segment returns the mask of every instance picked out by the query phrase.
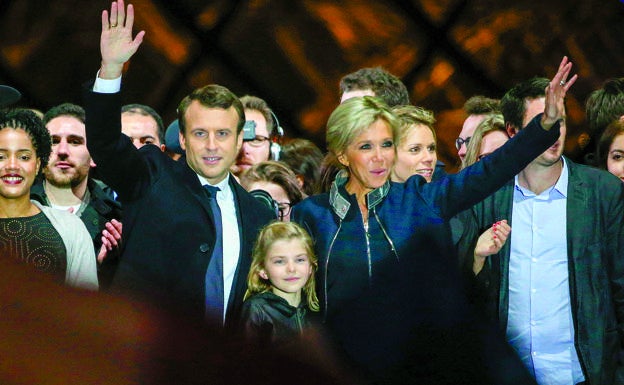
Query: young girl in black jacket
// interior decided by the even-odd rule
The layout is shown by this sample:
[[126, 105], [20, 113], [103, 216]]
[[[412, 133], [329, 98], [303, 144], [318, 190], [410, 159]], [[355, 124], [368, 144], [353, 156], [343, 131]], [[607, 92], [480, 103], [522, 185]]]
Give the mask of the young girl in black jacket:
[[319, 304], [315, 288], [315, 274], [318, 265], [310, 236], [302, 227], [292, 222], [273, 222], [265, 227], [260, 233], [253, 250], [253, 258], [248, 278], [248, 286], [242, 312], [243, 327], [246, 337], [261, 345], [282, 345], [289, 342], [297, 341], [309, 324], [310, 312], [318, 312]]

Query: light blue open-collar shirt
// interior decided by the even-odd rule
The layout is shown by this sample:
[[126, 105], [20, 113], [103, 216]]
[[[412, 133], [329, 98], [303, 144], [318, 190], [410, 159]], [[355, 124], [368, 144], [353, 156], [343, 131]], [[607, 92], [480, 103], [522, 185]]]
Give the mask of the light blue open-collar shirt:
[[562, 157], [563, 166], [561, 175], [555, 185], [538, 195], [520, 186], [516, 175], [513, 202], [509, 270], [509, 304], [507, 333], [507, 339], [517, 352], [524, 363], [540, 385], [570, 385], [585, 381], [574, 344], [574, 327], [571, 308], [566, 230], [566, 218], [568, 175], [567, 165]]

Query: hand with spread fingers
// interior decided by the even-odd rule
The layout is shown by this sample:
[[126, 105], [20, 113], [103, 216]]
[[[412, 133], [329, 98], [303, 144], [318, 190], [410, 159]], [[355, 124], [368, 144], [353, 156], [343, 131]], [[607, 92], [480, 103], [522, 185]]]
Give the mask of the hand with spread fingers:
[[102, 30], [100, 44], [102, 58], [102, 62], [99, 77], [105, 79], [113, 79], [121, 76], [124, 63], [128, 61], [142, 43], [146, 31], [140, 31], [133, 40], [132, 35], [132, 30], [134, 22], [134, 9], [132, 4], [129, 4], [126, 11], [123, 0], [113, 1], [111, 5], [110, 14], [106, 9], [102, 13]]
[[483, 267], [485, 261], [488, 256], [498, 253], [506, 242], [510, 233], [511, 228], [506, 220], [502, 220], [495, 223], [479, 237], [474, 251], [473, 272], [475, 275], [479, 273]]
[[578, 78], [578, 75], [574, 75], [568, 79], [572, 68], [572, 64], [565, 55], [560, 64], [557, 72], [554, 76], [545, 90], [545, 104], [544, 113], [541, 120], [541, 124], [544, 129], [548, 130], [558, 121], [565, 117], [565, 111], [564, 100], [567, 92], [572, 86]]

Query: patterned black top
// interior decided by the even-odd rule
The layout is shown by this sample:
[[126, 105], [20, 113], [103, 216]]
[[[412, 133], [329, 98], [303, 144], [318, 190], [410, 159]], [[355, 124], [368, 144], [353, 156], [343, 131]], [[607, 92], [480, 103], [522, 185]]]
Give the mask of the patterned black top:
[[37, 270], [51, 274], [56, 277], [60, 283], [64, 283], [67, 267], [67, 259], [66, 248], [60, 235], [46, 216], [41, 212], [33, 216], [13, 218], [0, 218], [0, 256], [5, 258], [10, 257], [20, 262], [34, 266]]

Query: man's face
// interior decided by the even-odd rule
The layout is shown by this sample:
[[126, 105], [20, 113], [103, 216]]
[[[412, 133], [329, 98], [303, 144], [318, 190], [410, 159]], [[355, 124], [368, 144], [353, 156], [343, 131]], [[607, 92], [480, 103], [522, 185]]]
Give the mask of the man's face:
[[465, 120], [460, 133], [458, 139], [456, 139], [456, 146], [458, 151], [458, 155], [463, 163], [467, 150], [467, 145], [474, 132], [477, 127], [485, 118], [487, 114], [472, 114]]
[[344, 101], [354, 97], [372, 96], [376, 96], [373, 90], [369, 89], [365, 89], [363, 90], [356, 90], [346, 91], [342, 94], [340, 103], [343, 103]]
[[70, 187], [77, 186], [87, 178], [90, 170], [94, 165], [86, 146], [86, 139], [85, 124], [74, 117], [68, 116], [59, 116], [49, 121], [46, 126], [52, 138], [52, 150], [48, 164], [43, 171], [45, 177], [48, 182], [58, 187]]
[[154, 144], [163, 149], [158, 134], [158, 125], [154, 118], [148, 115], [143, 115], [132, 112], [125, 112], [121, 114], [122, 133], [130, 138], [136, 148], [140, 148], [147, 144]]
[[219, 183], [227, 176], [229, 169], [234, 163], [242, 144], [243, 134], [236, 132], [239, 120], [236, 110], [232, 107], [227, 109], [206, 107], [202, 105], [197, 101], [192, 101], [185, 113], [185, 131], [180, 133], [180, 143], [186, 154], [188, 165], [198, 174], [206, 178], [213, 185]]
[[269, 135], [267, 128], [267, 123], [262, 113], [256, 110], [251, 110], [247, 109], [245, 112], [245, 117], [247, 121], [254, 121], [256, 125], [255, 129], [255, 133], [257, 140], [251, 141], [243, 141], [242, 147], [238, 155], [236, 163], [238, 172], [244, 172], [256, 164], [265, 161], [269, 160], [270, 153], [269, 148], [270, 144]]
[[[565, 117], [564, 120], [560, 122], [560, 135], [557, 141], [537, 158], [533, 161], [544, 166], [549, 166], [555, 164], [560, 160], [563, 153], [566, 134], [566, 128]], [[545, 97], [539, 97], [541, 98], [527, 99], [525, 103], [525, 113], [523, 119], [523, 128], [536, 116], [544, 111], [545, 103]]]

